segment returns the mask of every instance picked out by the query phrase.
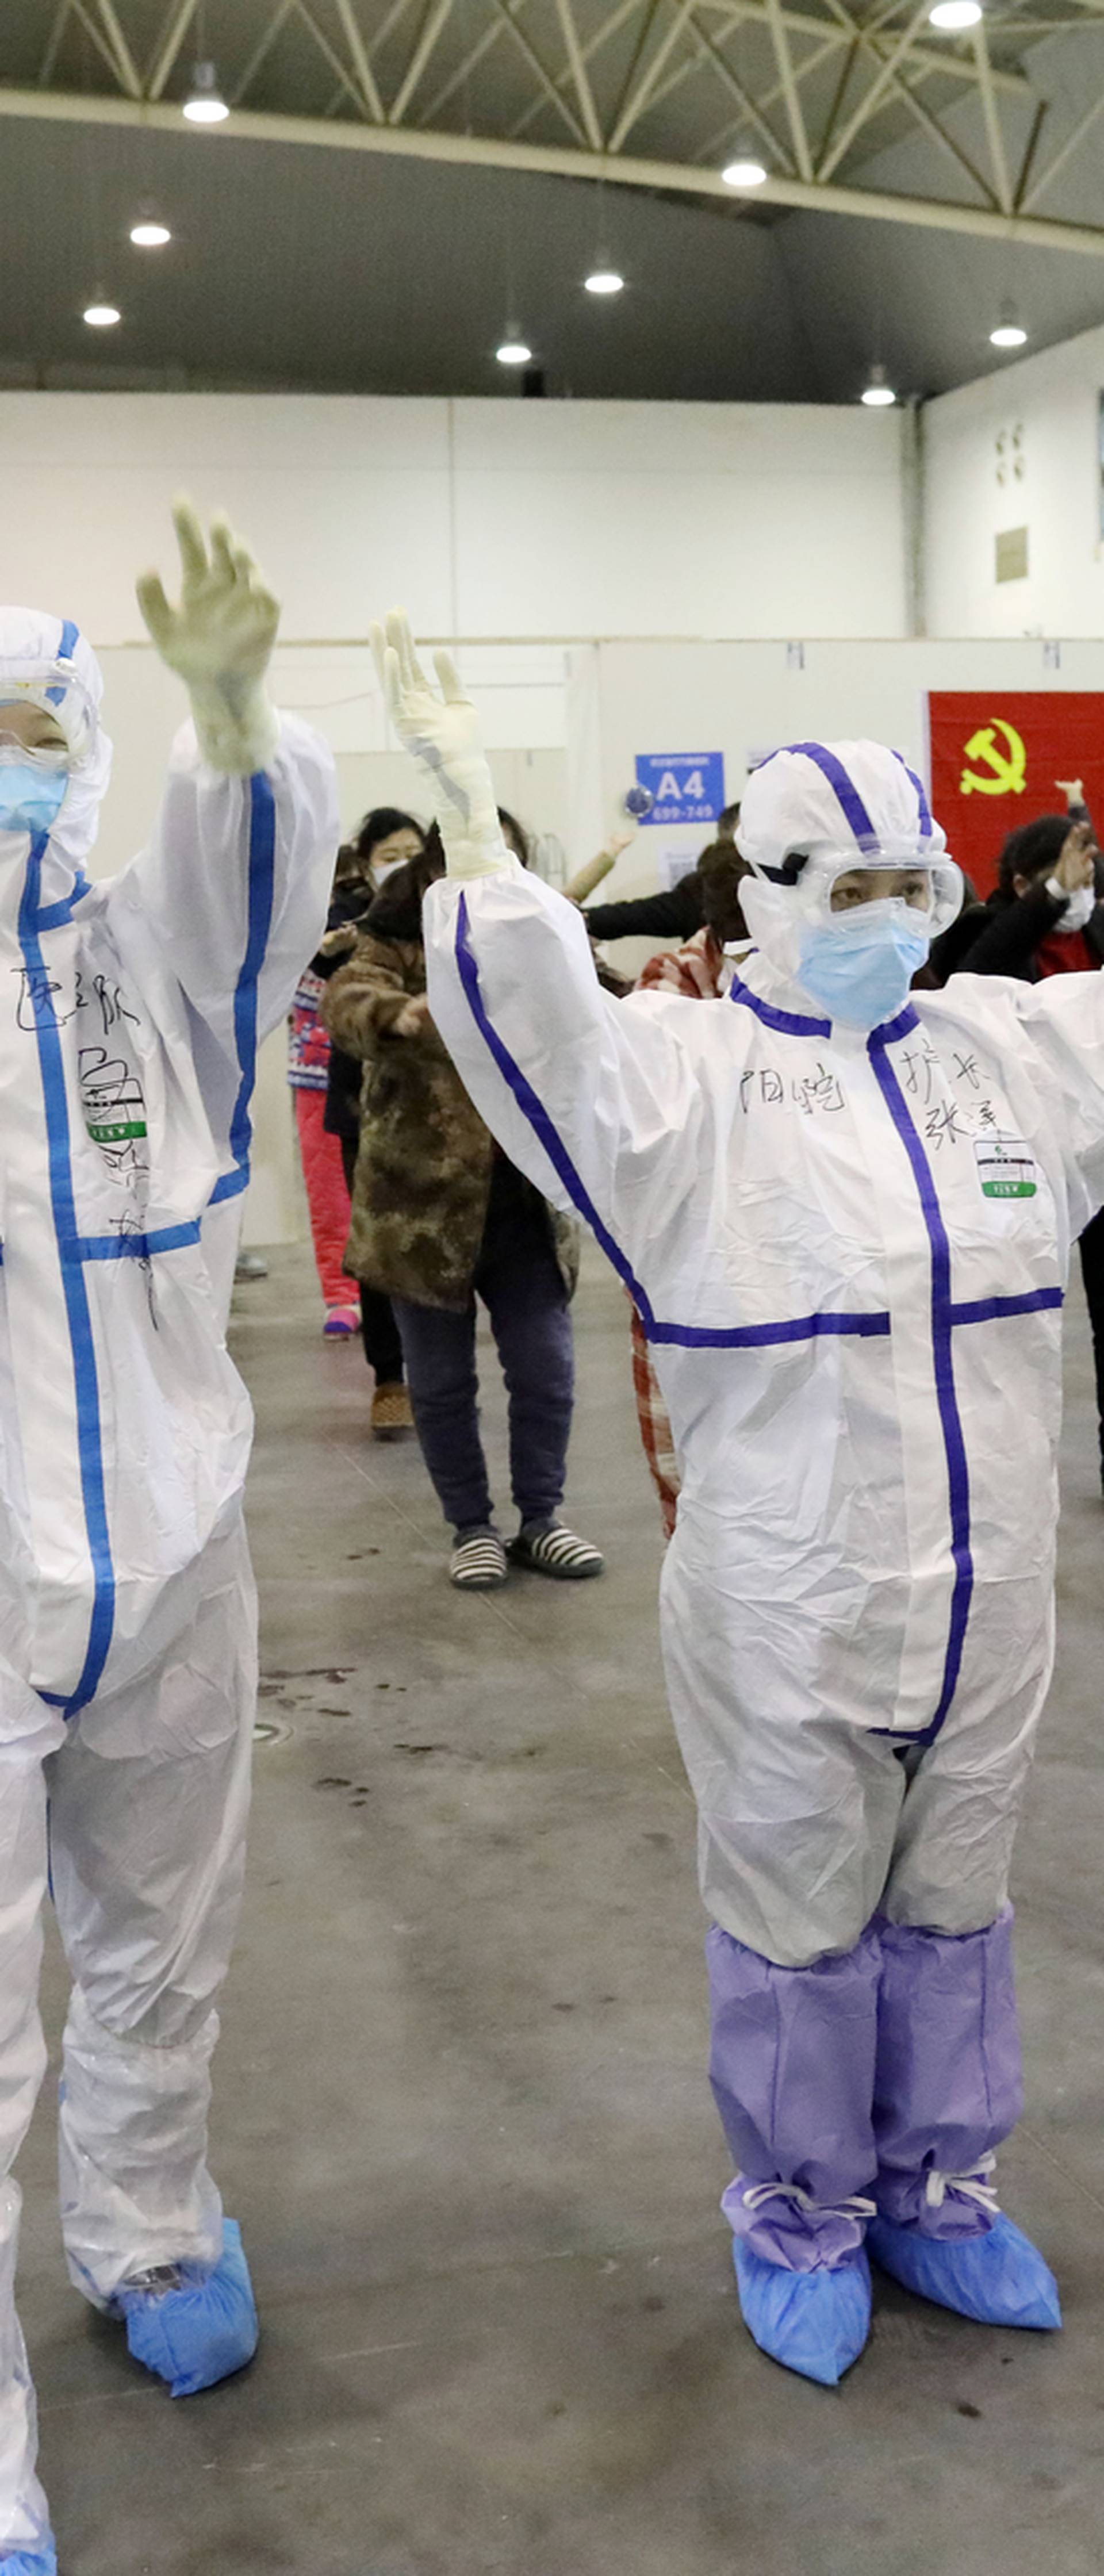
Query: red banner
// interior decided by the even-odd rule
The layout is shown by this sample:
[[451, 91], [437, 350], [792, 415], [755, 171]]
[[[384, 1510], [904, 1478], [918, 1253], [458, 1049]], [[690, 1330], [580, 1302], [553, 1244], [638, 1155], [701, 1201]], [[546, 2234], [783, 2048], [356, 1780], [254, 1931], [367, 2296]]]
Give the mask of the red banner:
[[1095, 692], [1034, 691], [1005, 693], [998, 689], [990, 692], [931, 692], [928, 698], [933, 812], [947, 833], [949, 849], [984, 896], [994, 886], [1000, 851], [1010, 831], [1044, 813], [1065, 811], [1065, 799], [1056, 781], [1081, 777], [1087, 803], [1099, 831], [1104, 832], [1104, 694]]

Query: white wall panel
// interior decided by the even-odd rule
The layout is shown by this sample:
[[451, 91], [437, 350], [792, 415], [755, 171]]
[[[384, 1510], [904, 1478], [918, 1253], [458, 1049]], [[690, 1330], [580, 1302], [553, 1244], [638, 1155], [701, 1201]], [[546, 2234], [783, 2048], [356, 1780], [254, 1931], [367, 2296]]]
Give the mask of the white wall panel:
[[[927, 517], [926, 566], [927, 621], [930, 634], [1089, 637], [1104, 633], [1104, 564], [1100, 512], [1099, 400], [1104, 387], [1104, 329], [1097, 329], [939, 398], [925, 410]], [[1023, 525], [1028, 529], [1028, 577], [998, 584], [995, 567], [996, 533]]]
[[5, 494], [5, 591], [57, 604], [105, 645], [140, 636], [132, 580], [147, 561], [170, 566], [169, 501], [182, 486], [206, 509], [224, 505], [253, 545], [284, 602], [287, 641], [363, 641], [371, 617], [399, 601], [425, 633], [490, 638], [583, 638], [595, 634], [900, 634], [904, 613], [898, 419], [830, 407], [418, 400], [299, 396], [115, 395], [0, 393], [0, 486]]

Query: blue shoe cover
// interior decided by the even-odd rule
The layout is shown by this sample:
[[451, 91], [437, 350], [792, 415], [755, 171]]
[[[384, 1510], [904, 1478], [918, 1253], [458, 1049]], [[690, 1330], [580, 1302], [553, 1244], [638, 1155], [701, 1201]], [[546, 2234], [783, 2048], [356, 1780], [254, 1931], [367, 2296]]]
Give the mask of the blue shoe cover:
[[213, 2272], [203, 2274], [185, 2265], [181, 2287], [159, 2292], [123, 2284], [116, 2293], [112, 2306], [126, 2321], [128, 2347], [133, 2357], [168, 2383], [174, 2398], [189, 2395], [214, 2385], [245, 2367], [254, 2356], [259, 2340], [259, 2326], [250, 2277], [238, 2223], [224, 2218], [223, 2255]]
[[57, 2559], [55, 2549], [51, 2541], [43, 2549], [32, 2552], [20, 2552], [0, 2558], [0, 2576], [57, 2576]]
[[991, 2230], [966, 2239], [941, 2240], [877, 2216], [869, 2225], [867, 2239], [870, 2252], [886, 2272], [911, 2291], [977, 2322], [999, 2326], [1055, 2331], [1062, 2323], [1058, 2287], [1042, 2255], [1007, 2216], [998, 2212]]
[[860, 2355], [866, 2343], [871, 2322], [871, 2288], [869, 2266], [864, 2251], [834, 2267], [799, 2273], [762, 2258], [746, 2242], [736, 2239], [733, 2252], [742, 2313], [752, 2337], [762, 2351], [791, 2370], [827, 2386], [835, 2386]]

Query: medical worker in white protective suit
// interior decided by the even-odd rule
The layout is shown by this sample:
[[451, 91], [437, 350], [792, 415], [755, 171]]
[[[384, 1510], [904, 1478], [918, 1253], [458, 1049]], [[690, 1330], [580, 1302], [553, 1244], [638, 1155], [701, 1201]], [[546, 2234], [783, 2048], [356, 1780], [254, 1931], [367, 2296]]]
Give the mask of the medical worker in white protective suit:
[[[337, 834], [332, 758], [312, 731], [272, 711], [263, 686], [279, 615], [245, 553], [216, 522], [209, 559], [194, 515], [181, 508], [182, 604], [171, 610], [154, 576], [139, 591], [156, 647], [189, 688], [194, 719], [175, 745], [161, 819], [149, 850], [113, 881], [90, 885], [84, 873], [111, 758], [99, 718], [100, 676], [89, 645], [59, 616], [0, 609], [0, 2157], [7, 2177], [28, 2124], [45, 2063], [37, 2000], [49, 1806], [53, 1896], [73, 1980], [61, 2101], [61, 2193], [71, 2279], [95, 2305], [124, 2320], [132, 2352], [184, 2395], [249, 2360], [258, 2332], [245, 2255], [205, 2165], [209, 2067], [243, 1874], [255, 1673], [255, 1604], [241, 1511], [252, 1415], [224, 1342], [257, 1042], [282, 1015], [323, 926]], [[0, 2576], [55, 2576], [54, 2546], [35, 2468], [34, 2401], [13, 2299], [19, 2191], [0, 2183]]]
[[992, 2165], [1022, 2106], [1007, 1889], [1011, 1845], [1051, 1666], [1060, 1318], [1069, 1247], [1104, 1197], [1104, 993], [1099, 976], [1063, 976], [1037, 986], [959, 975], [946, 993], [909, 995], [933, 931], [958, 907], [960, 882], [919, 782], [899, 756], [870, 742], [791, 745], [754, 772], [737, 834], [755, 873], [740, 889], [756, 951], [715, 1006], [656, 992], [613, 1003], [598, 988], [578, 913], [504, 853], [473, 714], [442, 656], [443, 703], [418, 671], [404, 620], [393, 620], [385, 668], [396, 725], [432, 784], [449, 870], [426, 903], [430, 1011], [501, 1147], [545, 1194], [585, 1215], [644, 1317], [683, 1466], [682, 1500], [662, 1579], [662, 1630], [671, 1706], [698, 1804], [713, 2016], [712, 2081], [738, 2173], [726, 2197], [745, 2321], [766, 2352], [831, 2384], [862, 2351], [871, 2312], [867, 2251], [911, 2289], [984, 2322], [1057, 2327], [1058, 2295], [1043, 2259], [997, 2207]]

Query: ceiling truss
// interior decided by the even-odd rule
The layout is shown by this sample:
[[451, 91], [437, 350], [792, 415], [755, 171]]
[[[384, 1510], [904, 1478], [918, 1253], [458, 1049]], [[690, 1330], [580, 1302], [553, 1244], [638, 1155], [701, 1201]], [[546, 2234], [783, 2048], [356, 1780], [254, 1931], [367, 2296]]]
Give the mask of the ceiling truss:
[[[724, 158], [755, 148], [771, 175], [744, 206], [817, 209], [1104, 254], [1104, 225], [1059, 219], [1046, 203], [1060, 176], [1068, 191], [1104, 116], [1104, 71], [1081, 116], [1046, 153], [1049, 104], [1029, 75], [1032, 46], [1097, 27], [1104, 55], [1104, 0], [994, 0], [969, 36], [939, 39], [928, 23], [930, 0], [235, 0], [201, 9], [197, 0], [167, 0], [156, 26], [149, 0], [5, 0], [0, 15], [0, 115], [176, 129], [197, 46], [212, 52], [234, 117], [222, 132], [260, 143], [278, 141], [524, 169], [735, 202], [719, 176]], [[906, 133], [930, 159], [931, 184], [902, 195], [868, 183], [871, 159]]]

